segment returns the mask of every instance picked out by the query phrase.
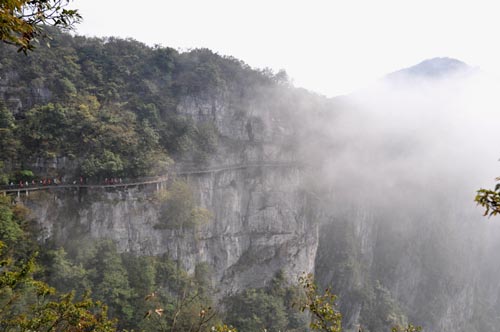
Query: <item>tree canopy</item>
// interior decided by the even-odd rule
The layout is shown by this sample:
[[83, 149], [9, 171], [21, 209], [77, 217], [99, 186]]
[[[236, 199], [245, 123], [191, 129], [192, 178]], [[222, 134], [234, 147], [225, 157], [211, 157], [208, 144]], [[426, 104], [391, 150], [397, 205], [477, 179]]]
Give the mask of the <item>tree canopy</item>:
[[[182, 53], [170, 48], [150, 47], [132, 39], [74, 37], [50, 27], [45, 27], [51, 37], [51, 47], [42, 44], [27, 57], [19, 57], [12, 48], [0, 44], [0, 77], [0, 131], [4, 139], [0, 144], [0, 167], [5, 175], [0, 184], [19, 181], [14, 174], [20, 167], [33, 170], [35, 178], [64, 176], [71, 178], [82, 176], [98, 181], [108, 177], [134, 177], [164, 174], [166, 167], [179, 160], [199, 165], [207, 163], [223, 140], [217, 124], [218, 115], [215, 108], [206, 114], [192, 116], [185, 111], [194, 104], [217, 108], [222, 99], [234, 113], [235, 121], [244, 121], [245, 114], [263, 90], [276, 88], [275, 78], [266, 72], [254, 70], [242, 62], [230, 57], [223, 57], [204, 48]], [[65, 158], [65, 170], [49, 170], [44, 162]]]
[[40, 268], [36, 260], [37, 252], [32, 249], [38, 247], [31, 242], [29, 233], [25, 231], [26, 226], [25, 211], [19, 206], [13, 205], [8, 197], [0, 197], [0, 328], [4, 331], [95, 331], [108, 332], [115, 331], [115, 322], [107, 317], [107, 307], [100, 302], [91, 300], [87, 291], [77, 299], [74, 292], [60, 293], [43, 281], [34, 276]]
[[0, 3], [0, 40], [5, 43], [17, 46], [19, 51], [26, 52], [34, 49], [33, 42], [36, 42], [38, 37], [46, 37], [43, 27], [46, 25], [59, 27], [65, 29], [70, 29], [82, 19], [77, 10], [66, 8], [71, 0], [2, 0]]

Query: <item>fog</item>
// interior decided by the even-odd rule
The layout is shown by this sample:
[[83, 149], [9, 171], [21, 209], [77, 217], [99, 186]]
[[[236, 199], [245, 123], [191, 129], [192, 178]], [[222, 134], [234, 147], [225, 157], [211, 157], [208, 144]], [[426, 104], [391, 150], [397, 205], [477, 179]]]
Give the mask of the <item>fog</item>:
[[[496, 257], [500, 248], [500, 219], [482, 217], [483, 210], [474, 203], [475, 191], [481, 187], [493, 188], [495, 177], [499, 175], [500, 132], [496, 127], [500, 119], [500, 104], [496, 95], [500, 83], [479, 70], [465, 67], [436, 75], [422, 75], [403, 71], [385, 78], [361, 91], [335, 99], [326, 121], [324, 116], [309, 127], [305, 136], [311, 138], [303, 146], [304, 158], [314, 166], [310, 183], [329, 215], [323, 222], [317, 267], [322, 283], [339, 283], [339, 276], [335, 267], [341, 257], [336, 246], [329, 243], [340, 233], [345, 233], [346, 224], [353, 225], [356, 250], [351, 251], [364, 265], [365, 274], [356, 281], [342, 281], [341, 301], [349, 330], [356, 323], [362, 310], [350, 301], [353, 289], [367, 287], [362, 285], [379, 279], [412, 321], [425, 327], [427, 331], [469, 331], [480, 310], [498, 305], [500, 265]], [[492, 321], [497, 318], [483, 312]]]
[[453, 73], [450, 77], [415, 79], [411, 77], [396, 80], [386, 79], [362, 91], [343, 98], [332, 112], [329, 121], [318, 122], [310, 133], [321, 133], [321, 138], [304, 146], [304, 152], [322, 167], [321, 182], [328, 182], [335, 188], [343, 188], [343, 195], [350, 196], [350, 191], [367, 196], [376, 201], [386, 201], [386, 197], [401, 198], [401, 194], [411, 189], [421, 197], [440, 192], [468, 197], [468, 206], [474, 206], [473, 200], [475, 192], [481, 186], [491, 187], [500, 169], [498, 165], [500, 134], [496, 127], [500, 119], [500, 103], [494, 93], [499, 84], [478, 71]]

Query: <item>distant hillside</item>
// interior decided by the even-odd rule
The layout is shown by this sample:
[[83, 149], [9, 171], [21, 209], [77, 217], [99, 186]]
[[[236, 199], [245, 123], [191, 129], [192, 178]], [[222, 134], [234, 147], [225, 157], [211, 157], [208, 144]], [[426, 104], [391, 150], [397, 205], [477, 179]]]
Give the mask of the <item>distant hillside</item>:
[[412, 77], [415, 78], [438, 78], [463, 72], [467, 72], [472, 70], [472, 67], [461, 61], [456, 59], [445, 57], [435, 57], [437, 58], [427, 59], [416, 65], [396, 71], [387, 75], [386, 79], [399, 79]]

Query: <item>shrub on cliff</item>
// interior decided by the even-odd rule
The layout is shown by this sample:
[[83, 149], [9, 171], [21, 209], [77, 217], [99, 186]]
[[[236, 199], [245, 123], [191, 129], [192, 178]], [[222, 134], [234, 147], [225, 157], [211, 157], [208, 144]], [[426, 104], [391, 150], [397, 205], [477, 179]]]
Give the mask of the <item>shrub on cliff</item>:
[[206, 209], [196, 206], [192, 191], [187, 183], [179, 180], [176, 180], [168, 190], [163, 192], [159, 197], [160, 211], [160, 223], [154, 226], [159, 229], [194, 228], [207, 221], [211, 218], [211, 213]]
[[78, 301], [72, 292], [63, 294], [57, 293], [55, 289], [35, 277], [36, 271], [40, 268], [36, 262], [36, 251], [22, 250], [24, 246], [18, 243], [29, 241], [29, 238], [22, 228], [24, 221], [24, 215], [12, 204], [8, 198], [0, 197], [0, 328], [4, 331], [85, 331], [108, 332], [115, 331], [115, 322], [108, 319], [106, 306], [99, 302], [93, 301], [86, 292]]

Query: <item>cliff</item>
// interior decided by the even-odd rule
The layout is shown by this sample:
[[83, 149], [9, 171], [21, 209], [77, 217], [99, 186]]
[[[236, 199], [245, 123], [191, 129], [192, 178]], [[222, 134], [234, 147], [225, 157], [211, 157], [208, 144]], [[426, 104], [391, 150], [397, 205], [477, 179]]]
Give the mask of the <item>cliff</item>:
[[[19, 198], [32, 209], [32, 217], [39, 226], [39, 241], [73, 248], [86, 241], [105, 238], [114, 240], [119, 250], [141, 256], [166, 254], [192, 275], [201, 263], [211, 268], [210, 282], [216, 289], [218, 298], [267, 284], [280, 270], [291, 283], [303, 272], [314, 272], [321, 286], [332, 286], [338, 297], [346, 331], [355, 331], [359, 323], [365, 331], [378, 332], [409, 321], [424, 326], [426, 331], [496, 331], [499, 302], [498, 227], [485, 225], [472, 202], [472, 194], [489, 170], [496, 136], [482, 132], [496, 122], [483, 114], [490, 126], [473, 122], [471, 110], [462, 110], [463, 93], [470, 85], [451, 84], [443, 67], [450, 61], [439, 61], [437, 67], [428, 62], [417, 71], [418, 79], [400, 84], [414, 69], [394, 76], [370, 90], [331, 100], [294, 87], [265, 71], [254, 70], [238, 60], [219, 56], [208, 50], [195, 50], [185, 53], [112, 38], [104, 40], [63, 35], [56, 38], [52, 49], [40, 48], [33, 58], [16, 58], [0, 47], [3, 60], [0, 70], [0, 93], [8, 112], [0, 104], [2, 133], [7, 133], [0, 143], [7, 153], [0, 154], [1, 170], [17, 182], [25, 180], [24, 169], [33, 170], [35, 178], [66, 176], [70, 181], [81, 174], [98, 184], [111, 177], [136, 178], [169, 174], [167, 183], [111, 188], [50, 189]], [[169, 223], [169, 207], [163, 200], [179, 180], [186, 184], [195, 206], [208, 213], [202, 223]], [[452, 73], [463, 66], [452, 60]], [[485, 137], [479, 144], [469, 142], [470, 138]], [[435, 66], [440, 75], [428, 75]], [[473, 74], [452, 76], [463, 80]]]
[[170, 172], [170, 183], [162, 186], [161, 190], [168, 190], [174, 179], [185, 181], [191, 187], [196, 204], [212, 213], [209, 220], [195, 227], [183, 227], [162, 229], [157, 227], [162, 217], [156, 185], [132, 187], [125, 190], [111, 189], [56, 189], [22, 198], [31, 209], [34, 217], [41, 226], [40, 239], [49, 239], [65, 246], [71, 246], [75, 240], [106, 238], [116, 241], [119, 250], [140, 255], [158, 255], [166, 253], [191, 274], [199, 263], [208, 263], [212, 268], [212, 283], [221, 295], [236, 293], [250, 287], [259, 287], [267, 283], [279, 271], [283, 271], [292, 283], [302, 272], [312, 272], [318, 243], [318, 217], [313, 208], [314, 203], [305, 190], [304, 169], [281, 144], [286, 138], [286, 123], [257, 108], [244, 115], [225, 105], [226, 100], [214, 99], [190, 98], [179, 104], [179, 113], [198, 121], [213, 121], [221, 135], [218, 151], [202, 166], [180, 161]]

